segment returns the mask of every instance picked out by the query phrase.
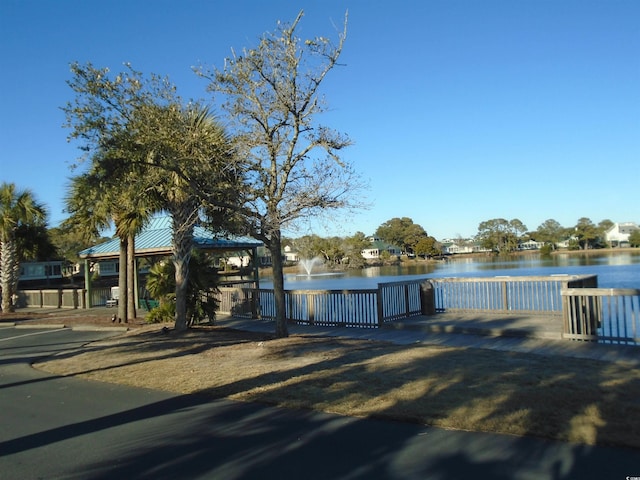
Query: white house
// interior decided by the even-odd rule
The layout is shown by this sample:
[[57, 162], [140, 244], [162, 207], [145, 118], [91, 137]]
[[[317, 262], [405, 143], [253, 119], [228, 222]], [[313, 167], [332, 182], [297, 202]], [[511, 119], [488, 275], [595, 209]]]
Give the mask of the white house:
[[472, 245], [458, 245], [460, 244], [453, 244], [444, 246], [445, 253], [452, 254], [466, 254], [473, 253], [474, 249]]
[[491, 252], [491, 249], [486, 248], [481, 246], [477, 244], [462, 244], [455, 243], [450, 245], [445, 245], [443, 248], [444, 253], [449, 254], [461, 254], [482, 253]]
[[629, 237], [632, 232], [640, 228], [636, 223], [630, 222], [625, 222], [623, 223], [614, 223], [612, 227], [605, 231], [605, 238], [611, 247], [617, 246], [620, 247], [629, 245]]
[[399, 257], [401, 254], [401, 249], [392, 245], [386, 243], [375, 237], [370, 237], [371, 246], [362, 250], [361, 254], [364, 259], [378, 259], [382, 252], [387, 251], [391, 256], [395, 256]]
[[291, 246], [288, 245], [284, 247], [284, 260], [287, 262], [291, 262], [295, 263], [299, 261], [300, 259], [299, 254], [296, 252], [292, 250]]
[[533, 240], [529, 240], [525, 242], [521, 242], [518, 246], [518, 250], [539, 250], [544, 246], [544, 242], [538, 242]]

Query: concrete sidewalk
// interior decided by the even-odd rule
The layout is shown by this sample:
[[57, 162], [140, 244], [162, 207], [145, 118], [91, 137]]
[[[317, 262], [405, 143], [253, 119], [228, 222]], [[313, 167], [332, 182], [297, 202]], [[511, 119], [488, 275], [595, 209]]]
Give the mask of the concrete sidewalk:
[[[321, 336], [345, 337], [390, 342], [403, 345], [416, 344], [462, 347], [516, 352], [549, 356], [560, 356], [590, 359], [609, 362], [621, 362], [640, 366], [640, 347], [620, 345], [607, 345], [559, 339], [519, 336], [499, 336], [464, 333], [440, 333], [421, 328], [421, 323], [417, 320], [413, 324], [409, 322], [401, 322], [390, 324], [380, 329], [289, 325], [289, 333], [294, 334]], [[275, 331], [274, 321], [244, 319], [227, 316], [218, 318], [217, 325], [235, 329], [270, 333]]]

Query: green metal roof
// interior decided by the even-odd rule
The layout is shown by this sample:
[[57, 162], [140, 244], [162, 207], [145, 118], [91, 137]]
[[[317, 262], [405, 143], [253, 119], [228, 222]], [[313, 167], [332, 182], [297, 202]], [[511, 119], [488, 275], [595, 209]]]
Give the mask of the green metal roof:
[[[170, 254], [172, 250], [172, 234], [171, 219], [168, 215], [154, 218], [144, 230], [135, 237], [136, 256]], [[256, 248], [263, 245], [260, 241], [247, 237], [219, 237], [202, 227], [196, 226], [194, 230], [194, 247], [205, 250], [243, 250]], [[94, 258], [117, 257], [119, 253], [119, 237], [109, 241], [83, 250], [78, 254], [82, 258]]]

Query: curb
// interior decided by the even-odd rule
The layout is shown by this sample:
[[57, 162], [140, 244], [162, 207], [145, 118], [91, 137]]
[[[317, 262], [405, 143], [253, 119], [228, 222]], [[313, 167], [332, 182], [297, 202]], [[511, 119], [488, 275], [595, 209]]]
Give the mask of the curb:
[[16, 324], [15, 327], [17, 329], [63, 329], [67, 327], [63, 324]]
[[74, 331], [106, 331], [121, 332], [125, 332], [129, 331], [129, 327], [116, 327], [83, 325], [79, 325], [75, 326], [67, 327]]
[[14, 323], [4, 323], [0, 324], [0, 327], [12, 327], [16, 329], [68, 329], [74, 331], [100, 331], [125, 332], [129, 331], [129, 327], [124, 326], [120, 327], [85, 325], [76, 325], [54, 324], [18, 324]]

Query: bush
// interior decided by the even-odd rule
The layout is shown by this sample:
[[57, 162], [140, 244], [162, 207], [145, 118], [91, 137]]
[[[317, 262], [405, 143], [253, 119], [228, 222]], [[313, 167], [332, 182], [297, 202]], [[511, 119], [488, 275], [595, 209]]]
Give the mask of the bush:
[[[217, 269], [214, 264], [213, 259], [194, 249], [189, 264], [189, 276], [186, 296], [187, 308], [186, 314], [188, 326], [206, 321], [214, 323], [218, 300], [215, 296], [217, 290], [218, 276]], [[160, 301], [161, 310], [157, 312], [153, 308], [148, 316], [150, 322], [155, 323], [171, 321], [175, 318], [175, 268], [172, 262], [165, 261], [155, 264], [150, 269], [147, 279], [146, 288], [152, 297]]]
[[174, 321], [175, 315], [175, 302], [166, 302], [150, 310], [146, 317], [146, 323], [161, 323], [170, 322]]
[[579, 250], [581, 249], [580, 245], [578, 241], [574, 239], [570, 239], [568, 243], [568, 245], [567, 249], [570, 250]]
[[542, 255], [547, 256], [551, 254], [553, 251], [553, 246], [550, 244], [544, 244], [540, 249], [541, 256]]

